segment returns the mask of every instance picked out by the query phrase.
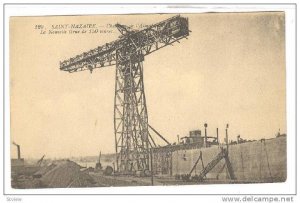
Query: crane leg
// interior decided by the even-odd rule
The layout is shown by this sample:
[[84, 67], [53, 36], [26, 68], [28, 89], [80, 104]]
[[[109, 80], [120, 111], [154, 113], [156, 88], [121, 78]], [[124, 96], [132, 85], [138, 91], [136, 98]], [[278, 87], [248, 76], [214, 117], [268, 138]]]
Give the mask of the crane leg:
[[[134, 55], [129, 62], [121, 64], [117, 64], [116, 72], [115, 91], [114, 118], [116, 150], [116, 156], [117, 170], [122, 173], [134, 173], [134, 171], [140, 171], [149, 170], [149, 143], [148, 120], [146, 101], [144, 90], [143, 75], [143, 65], [141, 60], [139, 60], [139, 55]], [[117, 58], [119, 57], [117, 52]]]

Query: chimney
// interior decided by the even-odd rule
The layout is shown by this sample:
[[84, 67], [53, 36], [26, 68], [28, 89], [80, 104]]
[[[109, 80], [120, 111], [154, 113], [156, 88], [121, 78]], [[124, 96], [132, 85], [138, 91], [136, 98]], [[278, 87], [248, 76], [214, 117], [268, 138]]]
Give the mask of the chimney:
[[18, 159], [22, 159], [21, 158], [20, 145], [19, 145], [14, 142], [12, 143], [17, 147]]
[[229, 143], [228, 136], [228, 132], [229, 124], [227, 124], [226, 127], [226, 139], [227, 153], [228, 151]]
[[216, 128], [217, 138], [217, 142], [219, 145], [219, 139], [218, 128]]
[[204, 147], [207, 147], [207, 125], [208, 127], [207, 123], [204, 124], [205, 130], [205, 134]]

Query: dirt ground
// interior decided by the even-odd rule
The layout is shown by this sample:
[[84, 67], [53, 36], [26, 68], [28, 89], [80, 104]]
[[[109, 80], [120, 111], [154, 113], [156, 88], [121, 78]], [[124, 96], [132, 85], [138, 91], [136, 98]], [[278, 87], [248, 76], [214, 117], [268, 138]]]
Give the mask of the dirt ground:
[[27, 173], [21, 172], [26, 170], [25, 166], [23, 170], [15, 171], [14, 175], [12, 175], [12, 187], [20, 189], [37, 188], [57, 188], [80, 187], [113, 187], [136, 186], [148, 186], [155, 185], [153, 186], [172, 185], [186, 185], [209, 184], [243, 183], [249, 183], [249, 182], [238, 180], [226, 180], [206, 179], [202, 182], [178, 180], [174, 176], [162, 175], [159, 176], [157, 175], [153, 177], [153, 185], [151, 177], [143, 177], [120, 175], [104, 175], [103, 171], [98, 171], [81, 170], [81, 167], [74, 162], [65, 160], [63, 161], [58, 161], [44, 167], [38, 167], [36, 172], [32, 170]]
[[[101, 174], [97, 173], [89, 173], [89, 174], [94, 180], [96, 182], [95, 187], [108, 187], [115, 186], [113, 187], [120, 186], [152, 186], [151, 177], [145, 177], [123, 176], [105, 176]], [[154, 176], [153, 186], [172, 185], [189, 185], [210, 184], [217, 184], [236, 183], [240, 183], [236, 181], [224, 180], [206, 180], [203, 182], [184, 181], [180, 180], [176, 180], [175, 177], [167, 176]]]

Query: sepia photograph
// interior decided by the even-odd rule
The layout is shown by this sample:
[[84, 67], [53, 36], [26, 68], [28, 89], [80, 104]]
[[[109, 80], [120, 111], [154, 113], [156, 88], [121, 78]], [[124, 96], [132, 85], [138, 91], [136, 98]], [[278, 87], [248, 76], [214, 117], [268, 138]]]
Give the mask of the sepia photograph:
[[285, 11], [261, 11], [257, 12], [219, 12], [159, 14], [76, 15], [14, 16], [9, 17], [9, 31], [10, 147], [11, 188], [21, 190], [44, 188], [93, 188], [98, 187], [171, 186], [219, 184], [243, 184], [284, 183], [287, 178], [287, 137], [286, 80]]

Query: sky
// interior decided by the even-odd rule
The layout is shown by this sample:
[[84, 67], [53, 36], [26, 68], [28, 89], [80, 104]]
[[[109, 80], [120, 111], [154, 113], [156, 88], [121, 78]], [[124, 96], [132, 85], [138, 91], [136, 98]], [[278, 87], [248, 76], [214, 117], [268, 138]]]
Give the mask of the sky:
[[[177, 135], [184, 136], [188, 135], [189, 131], [197, 129], [204, 130], [204, 123], [208, 123], [208, 136], [215, 136], [216, 128], [219, 128], [220, 141], [224, 139], [226, 123], [229, 123], [229, 140], [236, 140], [237, 134], [246, 139], [273, 138], [280, 128], [282, 133], [286, 133], [286, 93], [284, 12], [258, 12], [256, 13], [222, 13], [180, 14], [189, 18], [190, 36], [171, 46], [166, 47], [145, 57], [144, 65], [144, 81], [149, 123], [168, 140], [173, 143], [177, 141]], [[21, 145], [22, 157], [27, 158], [39, 158], [44, 154], [49, 158], [60, 158], [78, 156], [98, 155], [100, 149], [104, 153], [114, 153], [113, 111], [114, 101], [115, 66], [95, 70], [92, 74], [86, 71], [71, 74], [59, 70], [59, 61], [72, 57], [83, 52], [117, 39], [119, 35], [118, 31], [110, 26], [116, 23], [131, 25], [135, 28], [159, 22], [175, 15], [113, 15], [30, 17], [14, 17], [10, 19], [10, 76], [11, 140]], [[81, 24], [95, 24], [100, 29], [108, 29], [111, 33], [53, 34], [41, 34], [35, 25], [43, 25], [46, 32], [54, 25]], [[11, 155], [16, 158], [16, 148], [11, 144]], [[159, 142], [159, 138], [154, 138]]]

